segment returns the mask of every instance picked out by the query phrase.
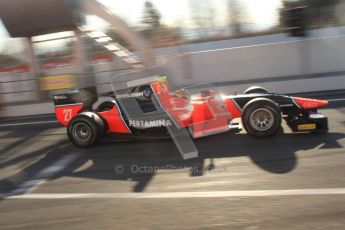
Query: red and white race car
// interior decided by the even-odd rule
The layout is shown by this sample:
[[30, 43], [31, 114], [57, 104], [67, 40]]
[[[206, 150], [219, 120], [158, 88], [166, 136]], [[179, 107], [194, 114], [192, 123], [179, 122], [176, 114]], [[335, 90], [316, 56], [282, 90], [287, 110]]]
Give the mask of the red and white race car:
[[191, 139], [228, 131], [234, 129], [238, 131], [241, 129], [241, 124], [233, 122], [235, 118], [240, 118], [244, 127], [248, 134], [258, 137], [268, 137], [277, 132], [281, 125], [282, 118], [293, 132], [304, 132], [328, 130], [327, 118], [317, 112], [317, 108], [328, 105], [328, 101], [287, 96], [268, 92], [262, 87], [251, 87], [242, 94], [223, 96], [217, 93], [217, 89], [208, 85], [199, 85], [171, 91], [167, 77], [159, 73], [155, 73], [140, 72], [141, 77], [125, 80], [123, 77], [112, 83], [114, 90], [102, 95], [110, 99], [99, 104], [96, 108], [92, 108], [98, 100], [97, 92], [95, 87], [83, 88], [66, 93], [53, 96], [57, 120], [63, 125], [67, 127], [67, 131], [70, 141], [78, 147], [88, 147], [96, 144], [106, 137], [118, 139], [171, 137], [185, 158], [195, 157], [195, 148]]

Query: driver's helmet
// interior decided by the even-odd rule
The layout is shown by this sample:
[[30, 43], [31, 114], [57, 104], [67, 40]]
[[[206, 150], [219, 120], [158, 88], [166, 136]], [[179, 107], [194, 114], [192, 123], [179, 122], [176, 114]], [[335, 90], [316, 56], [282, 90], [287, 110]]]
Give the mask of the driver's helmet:
[[175, 97], [180, 98], [185, 98], [187, 99], [189, 94], [187, 90], [185, 89], [178, 89], [180, 90], [176, 90], [174, 94]]

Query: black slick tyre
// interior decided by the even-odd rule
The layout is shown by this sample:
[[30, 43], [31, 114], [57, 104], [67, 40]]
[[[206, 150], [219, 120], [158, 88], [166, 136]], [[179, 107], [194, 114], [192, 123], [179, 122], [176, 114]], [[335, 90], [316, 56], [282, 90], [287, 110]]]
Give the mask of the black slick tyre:
[[264, 98], [257, 98], [248, 102], [245, 106], [242, 113], [242, 122], [243, 126], [247, 132], [249, 134], [253, 136], [263, 138], [268, 137], [276, 133], [279, 129], [281, 125], [281, 114], [280, 109], [276, 103], [271, 100]]
[[69, 123], [67, 129], [68, 136], [71, 142], [75, 145], [82, 148], [89, 147], [93, 146], [99, 143], [104, 136], [104, 127], [103, 122], [95, 113], [94, 116], [90, 116], [82, 114], [79, 114], [72, 119]]

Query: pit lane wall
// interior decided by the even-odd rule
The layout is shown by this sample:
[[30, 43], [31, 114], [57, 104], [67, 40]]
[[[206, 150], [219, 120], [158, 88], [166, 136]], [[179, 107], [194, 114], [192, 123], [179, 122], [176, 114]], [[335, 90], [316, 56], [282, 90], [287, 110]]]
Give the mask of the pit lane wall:
[[[184, 85], [202, 83], [211, 83], [218, 87], [222, 93], [228, 93], [241, 92], [251, 85], [260, 85], [268, 89], [269, 91], [289, 94], [293, 93], [336, 90], [345, 89], [345, 35], [292, 41], [240, 47], [219, 49], [161, 56], [159, 55], [167, 52], [161, 49], [157, 49], [158, 61], [165, 64], [172, 72], [175, 78], [175, 84], [180, 85]], [[0, 116], [18, 116], [53, 113], [53, 107], [48, 103], [38, 103], [30, 105], [10, 105], [5, 107]], [[113, 63], [96, 64], [93, 68], [95, 79], [95, 83], [102, 84], [98, 87], [100, 92], [110, 90], [110, 86], [106, 83], [114, 73], [108, 70], [113, 69]], [[5, 84], [0, 84], [2, 92], [7, 91], [9, 82]], [[24, 92], [26, 86], [22, 84]], [[23, 96], [12, 94], [16, 97]], [[174, 48], [168, 48], [172, 51]], [[34, 87], [29, 84], [28, 87]], [[35, 81], [31, 81], [33, 85]], [[175, 48], [178, 52], [178, 47]]]
[[214, 83], [224, 92], [241, 92], [251, 85], [261, 85], [273, 92], [288, 93], [296, 93], [345, 89], [345, 36], [328, 37], [276, 43], [243, 47], [213, 50], [197, 52], [193, 52], [179, 58], [179, 61], [171, 62], [167, 65], [174, 71], [176, 76], [186, 76], [177, 80], [177, 84]]

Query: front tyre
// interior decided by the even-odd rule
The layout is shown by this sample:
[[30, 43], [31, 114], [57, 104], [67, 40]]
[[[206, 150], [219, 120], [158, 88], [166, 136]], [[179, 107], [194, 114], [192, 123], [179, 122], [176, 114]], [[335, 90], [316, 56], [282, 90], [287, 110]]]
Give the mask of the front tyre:
[[100, 142], [100, 141], [103, 137], [104, 133], [104, 129], [102, 124], [101, 124], [99, 120], [97, 120], [93, 117], [91, 117], [84, 115], [78, 115], [72, 119], [69, 123], [67, 130], [68, 136], [71, 142], [75, 145], [79, 147], [89, 147], [94, 145]]
[[242, 116], [242, 120], [243, 126], [247, 132], [249, 134], [253, 136], [263, 138], [268, 137], [276, 133], [279, 129], [281, 125], [281, 113], [278, 105], [271, 100], [264, 98], [256, 98], [247, 103], [243, 110]]

